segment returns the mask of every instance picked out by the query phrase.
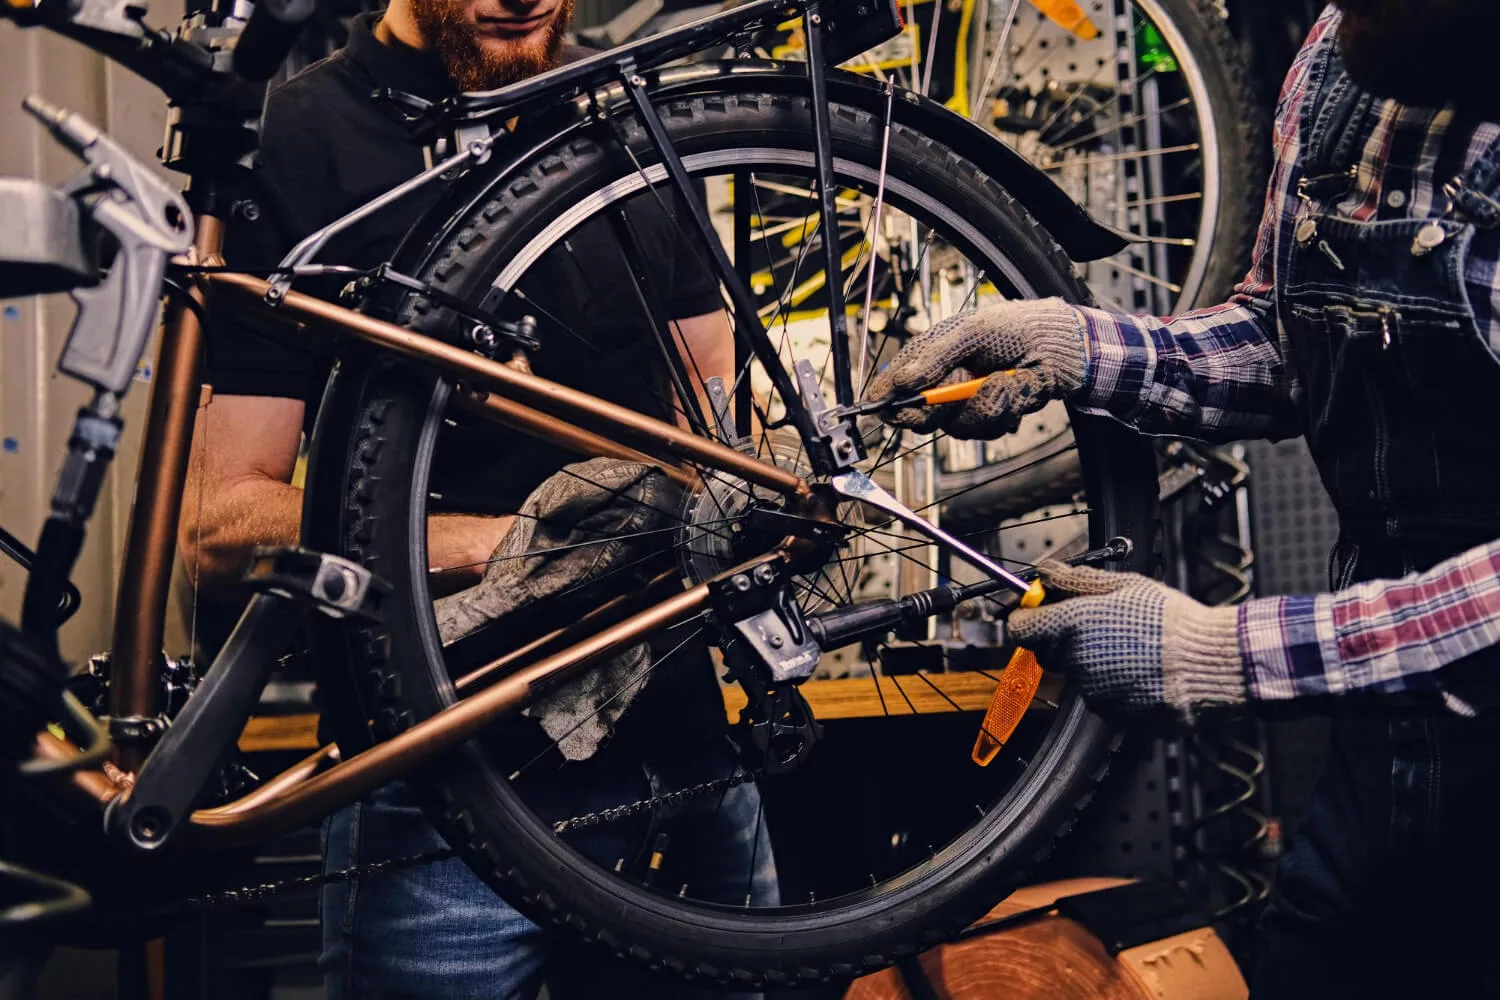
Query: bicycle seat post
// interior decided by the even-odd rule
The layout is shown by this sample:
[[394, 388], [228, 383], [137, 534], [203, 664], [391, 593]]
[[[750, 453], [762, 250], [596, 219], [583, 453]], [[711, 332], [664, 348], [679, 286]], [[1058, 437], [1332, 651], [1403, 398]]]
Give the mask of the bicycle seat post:
[[[153, 719], [161, 709], [158, 678], [165, 612], [190, 447], [201, 394], [202, 327], [195, 309], [180, 307], [170, 312], [162, 328], [138, 473], [137, 488], [118, 591], [111, 663], [110, 714], [117, 719]], [[160, 156], [164, 165], [189, 177], [184, 194], [198, 224], [192, 257], [200, 265], [220, 264], [225, 222], [237, 215], [253, 222], [260, 208], [251, 193], [250, 171], [257, 146], [264, 87], [223, 74], [188, 96], [178, 94], [171, 105]], [[181, 34], [211, 48], [217, 35], [225, 33], [212, 10], [188, 13]], [[147, 747], [121, 747], [121, 766], [137, 768]], [[205, 294], [196, 286], [188, 293], [201, 304]], [[227, 61], [230, 52], [215, 55]]]

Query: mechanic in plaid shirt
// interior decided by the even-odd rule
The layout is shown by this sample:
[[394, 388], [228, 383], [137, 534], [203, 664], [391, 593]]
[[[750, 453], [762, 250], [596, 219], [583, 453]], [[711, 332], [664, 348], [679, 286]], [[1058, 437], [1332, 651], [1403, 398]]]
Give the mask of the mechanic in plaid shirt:
[[966, 403], [894, 413], [892, 423], [967, 437], [997, 437], [1052, 397], [1148, 431], [1218, 440], [1305, 435], [1340, 516], [1331, 594], [1272, 598], [1212, 609], [1145, 577], [1046, 564], [1043, 578], [1067, 599], [1011, 617], [1012, 632], [1050, 667], [1070, 671], [1094, 706], [1118, 715], [1164, 711], [1189, 720], [1203, 706], [1337, 697], [1332, 752], [1305, 822], [1281, 866], [1252, 990], [1254, 997], [1500, 996], [1500, 947], [1492, 940], [1500, 883], [1500, 712], [1485, 712], [1500, 681], [1500, 446], [1494, 418], [1500, 399], [1500, 247], [1500, 5], [1491, 0], [1341, 0], [1318, 21], [1287, 78], [1276, 116], [1274, 172], [1251, 271], [1228, 304], [1170, 319], [1122, 316], [1051, 301], [1003, 304], [946, 321], [910, 341], [870, 388], [870, 398], [994, 373]]

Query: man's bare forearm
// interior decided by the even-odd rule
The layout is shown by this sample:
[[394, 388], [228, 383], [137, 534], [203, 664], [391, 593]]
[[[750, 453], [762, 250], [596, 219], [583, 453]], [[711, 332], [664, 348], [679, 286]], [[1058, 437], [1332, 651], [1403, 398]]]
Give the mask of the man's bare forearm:
[[[189, 578], [198, 580], [204, 593], [231, 593], [247, 568], [252, 551], [259, 546], [296, 545], [299, 540], [303, 492], [299, 487], [262, 477], [250, 477], [217, 490], [211, 504], [206, 498], [202, 512], [186, 511], [192, 521], [182, 540]], [[437, 515], [429, 518], [429, 565], [441, 571], [433, 585], [442, 593], [473, 585], [480, 578], [490, 554], [512, 524], [514, 518], [461, 515]]]
[[488, 517], [469, 515], [441, 514], [428, 517], [428, 561], [431, 572], [434, 596], [439, 596], [472, 586], [483, 576], [493, 552], [515, 521], [513, 516]]
[[253, 549], [262, 546], [289, 546], [297, 544], [300, 531], [302, 489], [258, 475], [223, 485], [209, 496], [187, 497], [184, 528], [180, 538], [187, 576], [207, 595], [230, 595], [247, 569]]

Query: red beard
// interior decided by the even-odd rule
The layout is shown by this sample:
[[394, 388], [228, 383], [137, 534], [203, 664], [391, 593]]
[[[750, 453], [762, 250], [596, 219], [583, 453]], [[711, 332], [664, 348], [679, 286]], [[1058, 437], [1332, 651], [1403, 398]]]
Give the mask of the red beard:
[[558, 66], [565, 33], [573, 15], [575, 0], [563, 0], [548, 24], [522, 38], [505, 40], [483, 38], [466, 14], [464, 0], [412, 0], [413, 16], [424, 37], [437, 53], [455, 84], [463, 91], [491, 90], [541, 73]]

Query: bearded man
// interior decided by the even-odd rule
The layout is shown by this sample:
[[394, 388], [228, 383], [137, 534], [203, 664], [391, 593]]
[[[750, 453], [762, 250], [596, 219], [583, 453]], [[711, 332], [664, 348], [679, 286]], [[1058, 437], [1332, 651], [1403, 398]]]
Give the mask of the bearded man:
[[[253, 194], [236, 202], [226, 229], [225, 259], [240, 269], [273, 267], [297, 241], [432, 165], [434, 152], [415, 144], [373, 96], [385, 89], [436, 101], [461, 90], [492, 89], [547, 70], [570, 57], [563, 44], [574, 0], [394, 0], [382, 16], [357, 19], [347, 46], [274, 90], [267, 101]], [[553, 998], [688, 997], [699, 991], [618, 964], [533, 924], [501, 900], [457, 858], [330, 884], [322, 894], [323, 967], [330, 997], [533, 997], [545, 981]], [[285, 338], [226, 314], [210, 322], [204, 400], [197, 421], [179, 542], [187, 572], [205, 599], [232, 618], [234, 586], [255, 546], [297, 543], [302, 491], [290, 483], [299, 446], [333, 362], [330, 345]], [[664, 485], [645, 467], [596, 459], [586, 465], [513, 434], [465, 426], [462, 415], [439, 439], [428, 533], [428, 565], [447, 570], [433, 581], [437, 591], [463, 589], [437, 602], [438, 626], [445, 638], [471, 631], [536, 589], [536, 578], [517, 586], [522, 570], [557, 586], [575, 584], [566, 557], [515, 559], [519, 551], [579, 549], [563, 512], [588, 511], [592, 539], [613, 503], [629, 514], [664, 506], [643, 499]], [[541, 807], [571, 816], [722, 776], [733, 767], [720, 693], [705, 654], [694, 673], [641, 691], [624, 717], [580, 746], [575, 734], [558, 744], [568, 764], [549, 785]], [[532, 300], [553, 296], [529, 361], [537, 373], [667, 420], [659, 395], [660, 356], [620, 249], [607, 229], [575, 240], [571, 272], [535, 266], [541, 286], [525, 289]], [[733, 375], [733, 336], [715, 281], [660, 202], [631, 206], [635, 233], [691, 370], [703, 378]], [[714, 901], [774, 905], [778, 891], [758, 791], [749, 783], [676, 819], [692, 836], [675, 838], [697, 895]], [[333, 816], [323, 831], [325, 871], [439, 851], [444, 845], [405, 785], [398, 783]], [[367, 269], [391, 259], [404, 234], [442, 192], [438, 183], [333, 237], [320, 259]], [[643, 855], [642, 834], [602, 830], [582, 848], [604, 866]], [[585, 333], [598, 358], [549, 333], [548, 323]], [[340, 282], [297, 286], [332, 298]], [[332, 694], [324, 699], [324, 720], [341, 707]], [[629, 383], [654, 381], [659, 391], [646, 394]], [[604, 556], [586, 561], [595, 579]]]

